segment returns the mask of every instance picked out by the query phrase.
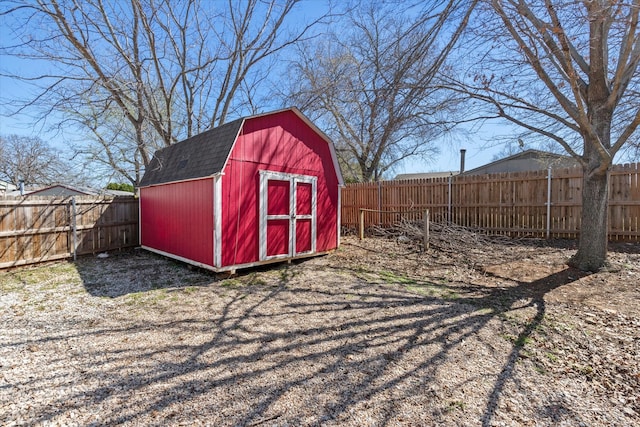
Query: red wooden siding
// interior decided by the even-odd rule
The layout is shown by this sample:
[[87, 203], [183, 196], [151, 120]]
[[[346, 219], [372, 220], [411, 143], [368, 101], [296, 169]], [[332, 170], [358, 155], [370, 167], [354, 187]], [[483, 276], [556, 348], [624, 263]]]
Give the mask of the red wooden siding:
[[[338, 182], [328, 143], [292, 111], [284, 111], [279, 113], [248, 119], [245, 123], [231, 154], [224, 171], [222, 186], [222, 266], [236, 265], [256, 262], [259, 258], [259, 175], [262, 170], [317, 177], [317, 229], [316, 252], [322, 252], [337, 248], [338, 234], [337, 214], [338, 210]], [[272, 240], [268, 238], [269, 245], [276, 245], [267, 249], [269, 256], [279, 252], [284, 242], [277, 239]], [[310, 234], [310, 230], [304, 230], [304, 224], [300, 233]], [[277, 234], [275, 224], [272, 230], [267, 232]]]
[[198, 262], [206, 265], [213, 266], [213, 178], [182, 182], [142, 188], [140, 196], [141, 218], [141, 241], [142, 245]]

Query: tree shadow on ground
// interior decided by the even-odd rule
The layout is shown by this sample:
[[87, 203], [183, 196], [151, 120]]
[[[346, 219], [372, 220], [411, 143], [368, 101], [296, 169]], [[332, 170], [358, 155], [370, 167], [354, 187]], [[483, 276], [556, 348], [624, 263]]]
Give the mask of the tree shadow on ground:
[[[88, 410], [101, 412], [101, 423], [115, 425], [130, 422], [144, 422], [150, 417], [180, 424], [208, 413], [207, 421], [215, 425], [258, 425], [268, 420], [295, 425], [357, 423], [359, 411], [365, 411], [375, 399], [374, 423], [382, 426], [397, 422], [408, 399], [421, 399], [417, 405], [429, 405], [433, 421], [442, 423], [457, 404], [453, 391], [433, 390], [430, 383], [442, 373], [443, 365], [451, 359], [464, 357], [466, 342], [483, 347], [491, 360], [504, 360], [501, 366], [494, 368], [486, 406], [481, 416], [483, 425], [491, 426], [505, 387], [512, 377], [524, 344], [544, 319], [546, 309], [543, 297], [550, 291], [580, 278], [582, 273], [568, 268], [532, 282], [518, 282], [513, 286], [489, 288], [481, 285], [468, 284], [469, 293], [461, 295], [458, 288], [430, 283], [404, 282], [376, 272], [368, 282], [358, 279], [358, 271], [333, 265], [333, 274], [322, 276], [332, 269], [295, 266], [277, 272], [275, 280], [227, 288], [211, 283], [211, 275], [198, 275], [191, 286], [203, 286], [193, 300], [207, 306], [196, 315], [172, 316], [168, 306], [166, 318], [127, 320], [118, 328], [89, 327], [29, 344], [57, 346], [62, 339], [81, 343], [90, 339], [95, 343], [79, 352], [73, 366], [92, 375], [83, 389], [52, 398], [46, 405], [39, 406], [30, 422], [39, 423], [55, 420], [61, 411]], [[140, 260], [133, 254], [136, 273], [125, 276], [120, 270], [129, 268], [129, 259], [111, 258], [110, 264], [78, 264], [86, 289], [94, 296], [115, 297], [157, 288], [146, 283], [175, 269], [178, 282], [191, 272], [183, 265], [144, 256]], [[477, 337], [487, 324], [505, 313], [534, 307], [535, 315], [520, 326], [506, 356]], [[101, 268], [114, 282], [128, 280], [132, 283], [115, 291], [106, 283], [97, 282], [95, 268]], [[44, 387], [51, 378], [34, 379], [22, 387]], [[319, 408], [313, 414], [304, 413], [304, 407]], [[114, 335], [123, 341], [109, 346]], [[167, 282], [162, 288], [172, 288], [176, 284]], [[312, 280], [330, 280], [321, 285]], [[152, 258], [148, 266], [140, 265]]]
[[[521, 282], [508, 293], [508, 297], [502, 311], [498, 310], [499, 314], [511, 309], [514, 303], [523, 299], [528, 300], [527, 306], [536, 308], [535, 315], [526, 324], [514, 341], [513, 348], [493, 385], [482, 420], [482, 426], [491, 426], [495, 416], [495, 412], [507, 382], [513, 378], [513, 371], [525, 345], [531, 338], [535, 330], [541, 326], [546, 314], [545, 295], [556, 288], [573, 282], [589, 274], [573, 268], [567, 268], [540, 279], [530, 282]], [[494, 299], [489, 296], [487, 301]]]
[[87, 292], [93, 296], [98, 297], [116, 298], [121, 296], [156, 290], [177, 290], [192, 287], [208, 286], [212, 283], [234, 278], [241, 278], [269, 270], [280, 270], [292, 264], [297, 265], [306, 259], [300, 259], [289, 262], [271, 264], [243, 269], [236, 274], [224, 273], [218, 273], [165, 257], [151, 252], [137, 248], [135, 249], [109, 252], [106, 257], [102, 258], [98, 255], [80, 257], [75, 263], [78, 273]]
[[214, 274], [206, 270], [202, 269], [143, 250], [137, 249], [110, 252], [102, 259], [101, 255], [80, 257], [75, 263], [78, 273], [87, 292], [93, 296], [98, 297], [116, 298], [121, 296], [162, 289], [170, 290], [196, 286], [205, 286], [218, 279]]

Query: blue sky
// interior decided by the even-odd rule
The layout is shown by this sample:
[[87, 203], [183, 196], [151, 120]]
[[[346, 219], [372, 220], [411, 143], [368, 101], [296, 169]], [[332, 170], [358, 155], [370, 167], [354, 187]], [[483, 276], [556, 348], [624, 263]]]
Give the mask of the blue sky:
[[[13, 99], [27, 99], [33, 93], [33, 88], [26, 84], [0, 75], [0, 134], [15, 134], [29, 136], [39, 136], [44, 139], [49, 135], [41, 129], [41, 126], [34, 126], [34, 117], [28, 113], [8, 117], [6, 114], [14, 107], [9, 101]], [[34, 75], [36, 70], [41, 73], [43, 64], [33, 61], [27, 62], [23, 60], [18, 61], [10, 56], [0, 55], [0, 71], [7, 71], [15, 73], [20, 73], [24, 75]], [[0, 44], [3, 46], [11, 45], [16, 42], [7, 26], [0, 23]]]
[[468, 134], [458, 134], [442, 138], [437, 142], [440, 152], [429, 165], [420, 159], [413, 159], [406, 161], [395, 173], [408, 173], [454, 171], [458, 171], [460, 167], [460, 149], [465, 149], [465, 169], [469, 170], [483, 165], [492, 161], [494, 157], [503, 149], [504, 144], [496, 143], [496, 138], [514, 135], [516, 131], [509, 126], [495, 122], [488, 122], [476, 129], [470, 130]]

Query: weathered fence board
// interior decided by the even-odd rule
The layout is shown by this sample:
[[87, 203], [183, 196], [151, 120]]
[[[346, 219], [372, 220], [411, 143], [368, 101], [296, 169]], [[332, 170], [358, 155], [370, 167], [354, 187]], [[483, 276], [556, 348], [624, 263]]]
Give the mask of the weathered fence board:
[[[351, 184], [342, 189], [342, 226], [354, 228], [358, 226], [360, 209], [395, 211], [399, 213], [387, 213], [365, 212], [365, 226], [378, 225], [389, 225], [402, 219], [419, 220], [420, 211], [429, 210], [432, 221], [450, 221], [459, 225], [480, 228], [490, 233], [522, 236], [576, 238], [579, 234], [582, 199], [582, 172], [580, 168], [552, 169], [550, 179], [548, 170], [484, 175], [456, 176], [449, 178], [420, 179]], [[640, 241], [640, 163], [613, 166], [610, 172], [608, 237], [612, 240]], [[401, 214], [405, 210], [419, 213]]]
[[[75, 253], [79, 255], [138, 246], [138, 200], [132, 197], [100, 198], [84, 197], [66, 198], [14, 198], [0, 199], [0, 268], [10, 267], [72, 257]], [[75, 200], [75, 218], [73, 208], [72, 200]]]

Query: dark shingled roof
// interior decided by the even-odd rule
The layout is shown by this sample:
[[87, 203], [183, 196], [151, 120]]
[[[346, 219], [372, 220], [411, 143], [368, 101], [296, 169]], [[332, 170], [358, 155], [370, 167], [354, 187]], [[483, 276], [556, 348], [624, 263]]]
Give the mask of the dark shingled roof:
[[242, 125], [244, 119], [238, 119], [159, 150], [154, 155], [150, 163], [146, 168], [145, 173], [139, 185], [143, 187], [158, 184], [210, 176], [221, 171], [231, 150]]

